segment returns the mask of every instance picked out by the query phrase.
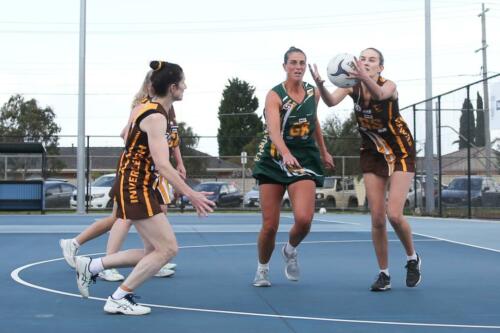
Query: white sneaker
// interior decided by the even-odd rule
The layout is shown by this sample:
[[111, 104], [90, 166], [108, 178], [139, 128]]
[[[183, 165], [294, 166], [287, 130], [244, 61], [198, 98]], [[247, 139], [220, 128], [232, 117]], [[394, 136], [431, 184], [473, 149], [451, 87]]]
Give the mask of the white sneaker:
[[75, 268], [75, 258], [78, 252], [79, 248], [73, 243], [72, 239], [60, 239], [59, 242], [64, 258], [69, 266], [72, 268]]
[[161, 268], [154, 276], [157, 277], [169, 277], [175, 274], [175, 271], [167, 268], [168, 264], [167, 264]]
[[293, 281], [298, 281], [300, 276], [300, 271], [297, 258], [297, 250], [295, 249], [293, 253], [289, 255], [290, 254], [287, 254], [285, 250], [286, 244], [282, 249], [282, 254], [284, 258], [286, 264], [285, 269], [285, 274], [288, 280]]
[[104, 311], [108, 313], [115, 314], [120, 313], [126, 315], [143, 315], [151, 313], [151, 308], [137, 304], [133, 298], [139, 298], [130, 292], [123, 298], [116, 300], [109, 296], [106, 302], [104, 307]]
[[257, 269], [257, 271], [254, 280], [253, 285], [257, 287], [267, 287], [271, 286], [271, 283], [269, 279], [269, 269]]
[[92, 259], [88, 257], [76, 257], [75, 261], [75, 265], [77, 285], [81, 295], [85, 298], [89, 298], [89, 285], [93, 282], [95, 283], [97, 275], [92, 275], [89, 269]]
[[175, 270], [177, 265], [176, 263], [167, 263], [164, 267], [170, 270]]
[[125, 279], [123, 275], [118, 272], [118, 270], [113, 268], [114, 269], [108, 269], [101, 271], [103, 272], [98, 273], [98, 277], [104, 280], [112, 282], [121, 281], [122, 281]]

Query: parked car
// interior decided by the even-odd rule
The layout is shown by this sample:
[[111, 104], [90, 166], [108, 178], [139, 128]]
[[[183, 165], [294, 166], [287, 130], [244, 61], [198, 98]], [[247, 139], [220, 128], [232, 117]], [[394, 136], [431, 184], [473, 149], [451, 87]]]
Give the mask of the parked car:
[[[227, 182], [205, 182], [194, 186], [194, 190], [198, 191], [213, 192], [213, 194], [207, 197], [211, 200], [215, 202], [217, 207], [240, 207], [243, 201], [243, 196], [237, 187], [232, 184]], [[187, 206], [191, 204], [189, 200], [186, 196], [182, 196], [182, 201], [183, 205]]]
[[70, 208], [70, 200], [74, 190], [77, 187], [63, 180], [48, 180], [44, 182], [44, 205], [45, 209], [56, 208]]
[[246, 207], [258, 207], [260, 206], [260, 202], [259, 198], [260, 196], [259, 191], [259, 187], [258, 185], [254, 185], [251, 190], [246, 193], [245, 194], [243, 198], [243, 205]]
[[358, 207], [359, 205], [353, 177], [348, 177], [333, 176], [331, 177], [325, 177], [324, 186], [316, 188], [316, 207], [337, 208], [351, 208]]
[[[424, 208], [426, 204], [425, 195], [425, 176], [418, 175], [416, 176], [417, 192], [417, 206], [421, 204]], [[415, 208], [415, 190], [414, 188], [415, 182], [412, 180], [405, 204], [405, 208]], [[438, 206], [438, 179], [434, 177], [434, 191], [435, 205]], [[441, 189], [443, 190], [447, 188], [447, 186], [441, 183]]]
[[[114, 173], [101, 176], [94, 181], [91, 185], [90, 189], [90, 193], [89, 208], [93, 209], [97, 209], [112, 208], [113, 204], [113, 199], [109, 197], [109, 192], [114, 183], [116, 174]], [[77, 193], [76, 188], [71, 198], [70, 204], [72, 208], [77, 208]]]
[[[442, 192], [442, 204], [448, 206], [466, 206], [468, 203], [468, 176], [461, 176], [453, 179], [449, 184], [447, 189]], [[477, 176], [471, 176], [471, 206], [485, 206], [484, 197], [492, 193], [497, 193], [498, 191], [495, 181], [491, 177]]]
[[[243, 201], [244, 206], [247, 207], [260, 207], [260, 197], [259, 186], [255, 185], [250, 191], [245, 194]], [[285, 208], [290, 208], [291, 206], [290, 200], [287, 192], [286, 190], [282, 200], [282, 207]]]

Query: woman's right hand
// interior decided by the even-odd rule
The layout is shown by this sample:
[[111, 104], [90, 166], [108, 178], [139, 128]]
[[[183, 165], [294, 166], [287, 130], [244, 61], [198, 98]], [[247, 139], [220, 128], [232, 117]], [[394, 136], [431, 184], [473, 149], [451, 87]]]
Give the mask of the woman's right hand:
[[297, 168], [301, 168], [301, 166], [297, 159], [290, 153], [292, 152], [288, 152], [282, 155], [282, 160], [283, 164], [287, 167]]
[[316, 64], [315, 63], [312, 67], [309, 63], [308, 66], [312, 77], [316, 84], [317, 85], [319, 86], [324, 84], [325, 80], [323, 80], [319, 74], [318, 69]]
[[213, 192], [202, 192], [192, 191], [192, 193], [186, 195], [189, 199], [193, 207], [196, 209], [198, 216], [207, 216], [209, 212], [210, 213], [213, 212], [213, 207], [215, 207], [215, 203], [206, 197], [213, 194]]

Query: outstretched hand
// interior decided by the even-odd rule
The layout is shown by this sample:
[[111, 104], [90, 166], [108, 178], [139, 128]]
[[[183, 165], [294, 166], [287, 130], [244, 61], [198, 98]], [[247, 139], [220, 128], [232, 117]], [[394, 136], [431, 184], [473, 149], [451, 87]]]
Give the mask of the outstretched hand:
[[309, 69], [312, 77], [316, 84], [316, 85], [320, 85], [324, 83], [326, 81], [324, 80], [323, 80], [319, 74], [318, 69], [316, 64], [315, 63], [312, 67], [311, 64], [308, 64]]
[[202, 192], [192, 191], [194, 192], [188, 195], [187, 195], [193, 206], [196, 209], [198, 216], [207, 216], [209, 212], [210, 213], [213, 212], [213, 207], [215, 207], [215, 203], [206, 197], [213, 194], [213, 192]]
[[354, 57], [354, 62], [353, 60], [354, 67], [352, 70], [348, 71], [350, 79], [351, 78], [361, 79], [369, 77], [367, 71], [363, 68], [363, 64], [362, 61], [358, 60], [357, 57]]

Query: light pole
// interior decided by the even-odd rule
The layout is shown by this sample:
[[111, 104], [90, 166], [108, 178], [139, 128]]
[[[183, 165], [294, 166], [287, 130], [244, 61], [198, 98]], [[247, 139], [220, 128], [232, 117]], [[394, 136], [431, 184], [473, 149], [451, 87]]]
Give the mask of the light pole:
[[243, 185], [242, 190], [243, 188], [243, 194], [245, 194], [245, 166], [247, 162], [247, 152], [241, 152], [241, 156], [242, 172], [242, 181]]

